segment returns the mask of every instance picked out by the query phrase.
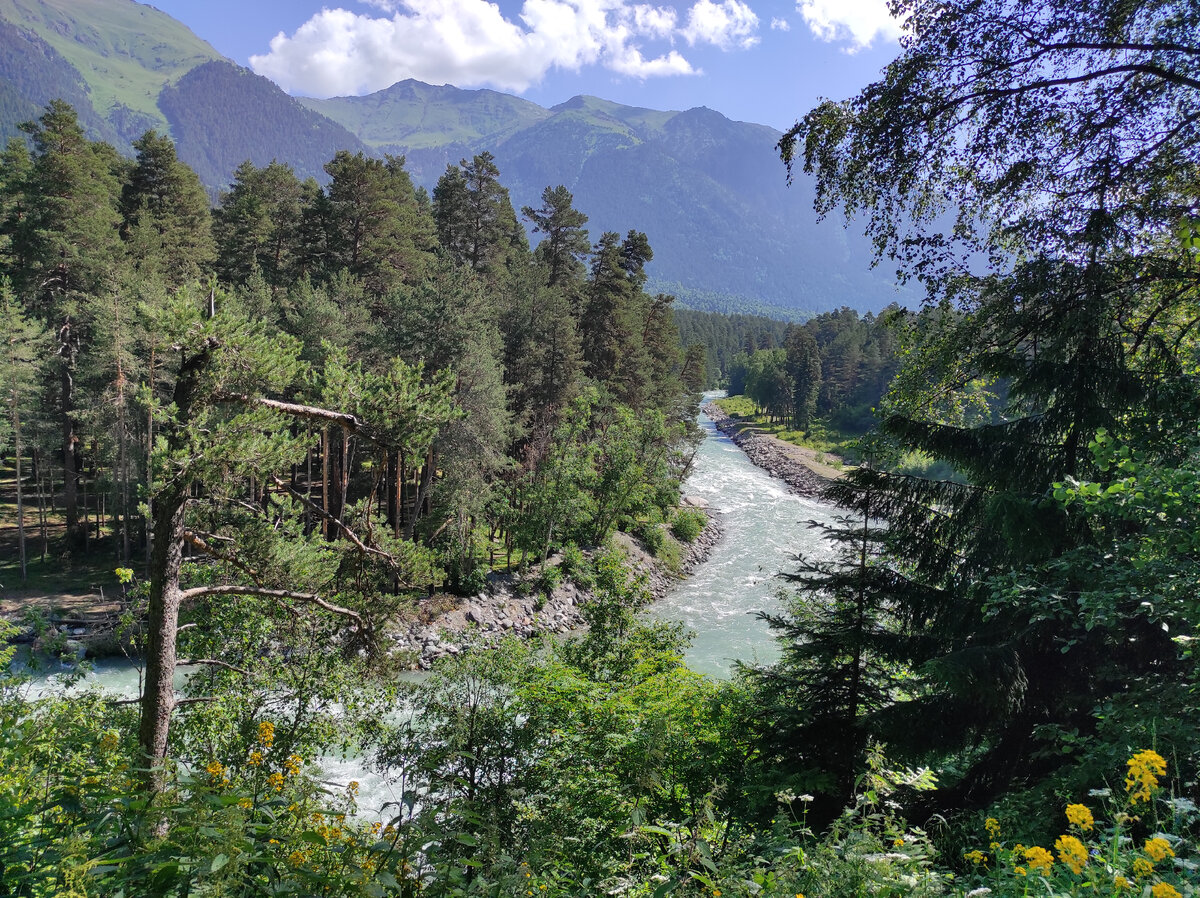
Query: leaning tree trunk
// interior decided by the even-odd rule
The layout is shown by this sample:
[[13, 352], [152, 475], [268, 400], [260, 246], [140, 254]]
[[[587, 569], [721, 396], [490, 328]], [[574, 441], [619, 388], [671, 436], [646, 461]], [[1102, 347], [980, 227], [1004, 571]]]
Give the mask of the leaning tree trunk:
[[[150, 590], [147, 620], [147, 648], [145, 660], [145, 686], [141, 701], [139, 743], [147, 768], [143, 781], [147, 792], [152, 795], [163, 787], [165, 774], [162, 763], [166, 756], [170, 719], [175, 708], [174, 675], [177, 660], [176, 645], [181, 598], [180, 579], [185, 531], [185, 511], [191, 484], [186, 476], [179, 474], [165, 483], [153, 501], [153, 535], [150, 570]], [[217, 342], [211, 341], [195, 355], [183, 360], [173, 395], [177, 423], [168, 430], [169, 457], [180, 451], [186, 443], [183, 424], [192, 418], [200, 375], [209, 364]]]

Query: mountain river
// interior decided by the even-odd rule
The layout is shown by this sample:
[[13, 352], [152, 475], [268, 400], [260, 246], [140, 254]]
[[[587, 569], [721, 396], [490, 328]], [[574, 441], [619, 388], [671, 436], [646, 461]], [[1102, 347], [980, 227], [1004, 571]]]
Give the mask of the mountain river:
[[[832, 523], [838, 510], [791, 493], [785, 485], [752, 464], [741, 450], [702, 414], [699, 420], [706, 434], [683, 492], [706, 501], [710, 510], [719, 516], [725, 532], [707, 560], [648, 612], [658, 620], [683, 622], [694, 635], [686, 660], [693, 669], [717, 678], [729, 678], [737, 661], [770, 663], [779, 655], [766, 625], [754, 613], [781, 609], [780, 592], [787, 587], [777, 574], [795, 569], [797, 554], [812, 558], [827, 557], [832, 550], [810, 522]], [[360, 758], [323, 758], [322, 766], [330, 782], [344, 785], [352, 779], [360, 781], [360, 808], [365, 815], [376, 816], [385, 802], [396, 800], [387, 781], [364, 769]], [[98, 661], [79, 687], [99, 686], [129, 697], [138, 695], [138, 671], [126, 661]], [[54, 689], [53, 680], [41, 687]]]

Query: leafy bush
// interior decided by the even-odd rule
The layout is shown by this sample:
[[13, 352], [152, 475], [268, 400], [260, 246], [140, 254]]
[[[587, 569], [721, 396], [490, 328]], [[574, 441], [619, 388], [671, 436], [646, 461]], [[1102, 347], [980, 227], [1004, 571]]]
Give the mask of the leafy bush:
[[595, 577], [594, 569], [589, 559], [578, 545], [570, 544], [563, 549], [560, 567], [565, 577], [577, 584], [582, 589], [590, 589], [594, 583]]
[[564, 576], [564, 571], [560, 565], [552, 565], [546, 564], [540, 571], [537, 579], [536, 586], [538, 592], [548, 597], [562, 583]]
[[678, 540], [688, 543], [694, 542], [698, 538], [708, 522], [708, 516], [703, 510], [692, 508], [681, 508], [676, 514], [671, 523], [671, 532]]
[[649, 553], [656, 557], [660, 555], [667, 541], [667, 535], [663, 527], [657, 524], [641, 524], [635, 534], [642, 542]]

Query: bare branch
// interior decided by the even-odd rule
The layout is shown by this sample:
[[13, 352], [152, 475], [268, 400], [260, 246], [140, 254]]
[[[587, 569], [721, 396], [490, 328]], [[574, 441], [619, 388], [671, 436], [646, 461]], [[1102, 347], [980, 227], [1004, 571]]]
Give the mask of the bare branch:
[[268, 408], [291, 416], [308, 420], [314, 420], [337, 425], [353, 433], [375, 441], [371, 428], [354, 415], [314, 406], [288, 402], [243, 394], [221, 392], [214, 397], [221, 401], [234, 402]]
[[205, 597], [227, 595], [238, 595], [262, 597], [286, 601], [296, 601], [316, 605], [330, 612], [353, 620], [360, 630], [366, 627], [358, 612], [330, 603], [316, 594], [295, 592], [287, 590], [269, 589], [256, 586], [237, 585], [199, 586], [181, 592], [181, 600], [186, 602]]
[[229, 663], [215, 659], [184, 659], [176, 661], [176, 666], [197, 666], [202, 665], [223, 668], [237, 673], [248, 678], [252, 677], [252, 673], [243, 668], [238, 667]]

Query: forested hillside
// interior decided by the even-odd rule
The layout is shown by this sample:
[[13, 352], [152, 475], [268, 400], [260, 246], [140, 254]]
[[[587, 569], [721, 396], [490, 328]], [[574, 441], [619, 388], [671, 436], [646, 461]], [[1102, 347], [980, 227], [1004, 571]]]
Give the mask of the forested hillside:
[[304, 109], [269, 80], [225, 61], [213, 61], [193, 68], [174, 83], [166, 85], [159, 96], [159, 107], [168, 121], [172, 137], [181, 149], [180, 156], [208, 186], [225, 187], [238, 167], [247, 160], [262, 167], [276, 160], [289, 164], [301, 179], [312, 177], [324, 181], [327, 177], [322, 166], [339, 150], [363, 152], [367, 149], [352, 134], [328, 119]]

